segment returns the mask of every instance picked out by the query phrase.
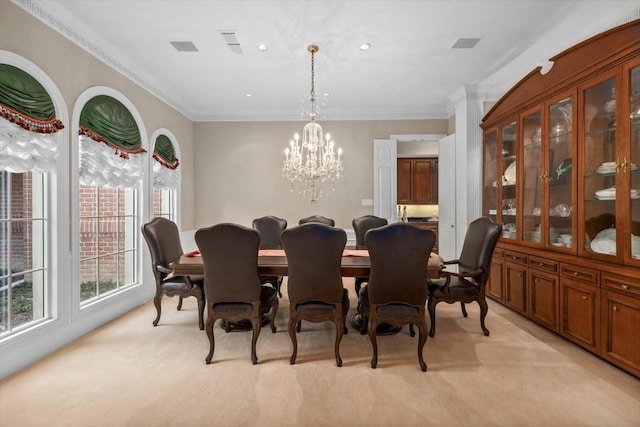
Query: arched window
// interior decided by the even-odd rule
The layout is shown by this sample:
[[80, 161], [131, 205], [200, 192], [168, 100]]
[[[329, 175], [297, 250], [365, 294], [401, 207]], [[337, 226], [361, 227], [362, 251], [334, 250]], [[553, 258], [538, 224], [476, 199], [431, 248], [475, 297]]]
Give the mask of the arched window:
[[[55, 312], [52, 287], [56, 282], [53, 277], [57, 271], [57, 231], [50, 226], [51, 220], [55, 217], [57, 160], [61, 151], [65, 151], [61, 143], [64, 126], [60, 118], [61, 113], [66, 120], [66, 111], [61, 111], [63, 103], [62, 97], [51, 81], [40, 69], [23, 58], [6, 51], [0, 51], [0, 337], [10, 335], [51, 317]], [[55, 104], [49, 91], [53, 92], [56, 99]]]
[[140, 225], [140, 211], [139, 194], [145, 170], [146, 151], [142, 146], [141, 127], [127, 106], [113, 96], [102, 94], [91, 97], [82, 107], [79, 119], [79, 245], [80, 301], [82, 306], [137, 283], [139, 229]]
[[179, 187], [180, 175], [179, 170], [180, 164], [177, 155], [175, 146], [172, 140], [176, 139], [166, 130], [156, 130], [157, 137], [151, 139], [154, 141], [152, 174], [153, 192], [153, 217], [160, 216], [171, 220], [177, 223], [177, 190]]

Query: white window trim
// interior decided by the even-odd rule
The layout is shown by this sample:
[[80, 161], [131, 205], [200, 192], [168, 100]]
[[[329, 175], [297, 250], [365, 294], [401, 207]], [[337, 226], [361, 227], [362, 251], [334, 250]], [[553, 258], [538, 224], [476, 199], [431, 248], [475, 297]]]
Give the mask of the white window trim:
[[[122, 314], [147, 301], [153, 296], [155, 288], [151, 286], [154, 282], [150, 276], [150, 264], [146, 260], [145, 244], [141, 239], [141, 233], [136, 233], [137, 261], [137, 277], [134, 284], [112, 294], [88, 304], [81, 306], [80, 295], [78, 288], [80, 281], [80, 262], [79, 258], [80, 250], [79, 227], [80, 218], [79, 199], [80, 186], [79, 179], [79, 149], [72, 150], [71, 178], [71, 209], [72, 266], [71, 270], [73, 287], [71, 298], [73, 316], [72, 321], [94, 319], [101, 323], [101, 318], [107, 321], [118, 315]], [[89, 100], [99, 95], [107, 95], [121, 102], [129, 111], [133, 117], [140, 132], [142, 146], [150, 158], [149, 144], [145, 126], [141, 116], [131, 101], [124, 95], [110, 87], [100, 86], [94, 86], [84, 91], [77, 99], [74, 105], [71, 126], [72, 131], [71, 144], [76, 148], [79, 143], [78, 138], [80, 127], [79, 122], [82, 109]], [[149, 162], [145, 163], [144, 178], [138, 187], [137, 210], [139, 217], [139, 226], [143, 223], [151, 209], [150, 198], [143, 196], [150, 193], [151, 189]]]
[[69, 179], [68, 166], [69, 148], [67, 143], [69, 139], [69, 123], [67, 107], [61, 92], [51, 78], [39, 67], [27, 59], [10, 51], [0, 50], [0, 63], [12, 65], [25, 71], [35, 78], [45, 89], [52, 99], [56, 116], [66, 127], [55, 134], [59, 143], [56, 170], [47, 174], [47, 215], [48, 240], [46, 249], [47, 269], [47, 279], [45, 319], [29, 327], [7, 336], [0, 341], [1, 350], [0, 378], [42, 357], [56, 349], [48, 344], [53, 331], [70, 321], [69, 288], [63, 284], [70, 283], [69, 268], [70, 249], [69, 226], [69, 194], [68, 187]]
[[[153, 212], [153, 165], [155, 161], [153, 158], [153, 154], [155, 147], [155, 142], [160, 135], [164, 135], [168, 137], [172, 144], [177, 158], [181, 159], [180, 147], [174, 134], [166, 128], [159, 128], [152, 133], [150, 140], [149, 161], [148, 168], [149, 174], [147, 178], [151, 188], [149, 195], [150, 200], [148, 202], [150, 207], [149, 216], [145, 219], [150, 220]], [[178, 186], [175, 192], [175, 208], [176, 212], [174, 212], [175, 220], [176, 224], [181, 224], [181, 208], [180, 210], [181, 202], [181, 186], [182, 172], [181, 174], [182, 163], [178, 168]]]

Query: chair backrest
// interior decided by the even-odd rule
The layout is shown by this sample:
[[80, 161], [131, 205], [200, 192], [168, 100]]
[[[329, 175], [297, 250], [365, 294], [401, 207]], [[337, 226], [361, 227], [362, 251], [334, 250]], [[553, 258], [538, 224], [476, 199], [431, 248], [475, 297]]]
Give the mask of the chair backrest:
[[483, 273], [474, 278], [478, 284], [483, 285], [488, 281], [491, 259], [499, 238], [502, 232], [502, 226], [497, 224], [487, 217], [480, 217], [469, 224], [459, 259], [459, 267], [460, 271], [473, 271], [478, 269], [482, 269]]
[[308, 223], [318, 223], [328, 225], [334, 227], [335, 223], [334, 219], [329, 218], [319, 215], [313, 215], [308, 217], [300, 219], [299, 221], [299, 225], [305, 224]]
[[204, 284], [206, 300], [214, 303], [225, 302], [244, 302], [248, 303], [260, 300], [260, 281], [257, 264], [260, 239], [259, 232], [255, 229], [236, 224], [224, 223], [197, 230], [195, 234], [195, 240], [202, 257], [204, 268]]
[[396, 223], [370, 230], [365, 237], [366, 245], [370, 254], [371, 267], [368, 286], [368, 293], [370, 304], [404, 303], [418, 306], [426, 304], [428, 290], [427, 269], [429, 257], [435, 243], [435, 234], [431, 230], [421, 229], [405, 223]]
[[288, 292], [290, 303], [295, 304], [311, 301], [321, 301], [331, 303], [341, 303], [343, 295], [343, 285], [341, 269], [341, 261], [347, 238], [344, 230], [317, 223], [308, 223], [285, 230], [282, 234], [282, 241], [288, 262]]
[[254, 219], [252, 223], [253, 228], [259, 231], [260, 235], [260, 249], [282, 249], [281, 240], [281, 233], [287, 226], [287, 220], [273, 216], [265, 216], [263, 217]]
[[169, 269], [172, 262], [177, 262], [183, 254], [178, 227], [173, 221], [162, 217], [156, 217], [142, 226], [142, 233], [148, 246], [151, 256], [154, 276], [162, 278], [167, 274], [159, 271], [156, 267], [159, 265]]
[[352, 225], [356, 238], [356, 249], [366, 249], [365, 239], [365, 235], [367, 231], [374, 228], [378, 228], [383, 226], [388, 225], [387, 219], [379, 217], [372, 215], [366, 215], [352, 219]]

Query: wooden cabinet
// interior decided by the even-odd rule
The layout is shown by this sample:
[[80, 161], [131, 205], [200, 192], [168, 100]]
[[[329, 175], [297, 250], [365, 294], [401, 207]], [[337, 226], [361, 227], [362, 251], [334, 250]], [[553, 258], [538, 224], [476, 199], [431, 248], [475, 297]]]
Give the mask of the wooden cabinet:
[[527, 302], [528, 298], [527, 283], [527, 255], [510, 251], [506, 251], [505, 256], [504, 272], [505, 286], [505, 304], [509, 307], [523, 314], [527, 314], [528, 310]]
[[558, 331], [558, 288], [559, 284], [558, 267], [558, 263], [552, 260], [533, 256], [529, 256], [528, 285], [529, 283], [529, 315], [531, 319], [554, 331]]
[[487, 291], [491, 297], [631, 373], [638, 375], [640, 363], [640, 286], [636, 285], [640, 277], [640, 37], [640, 19], [595, 36], [553, 57], [553, 67], [544, 75], [535, 69], [508, 91], [483, 118], [483, 175], [482, 214], [503, 225], [503, 232], [495, 252], [504, 251], [504, 258], [494, 254], [494, 266], [503, 264], [502, 275], [504, 293], [502, 299], [498, 290]]
[[640, 278], [634, 278], [602, 273], [601, 319], [601, 356], [617, 365], [622, 365], [637, 376], [640, 376]]
[[438, 204], [438, 159], [430, 158], [399, 158], [397, 161], [397, 200], [398, 204]]
[[498, 248], [494, 251], [494, 255], [491, 261], [491, 267], [489, 279], [487, 283], [486, 292], [487, 296], [497, 301], [504, 303], [504, 282], [503, 278], [504, 262], [503, 260], [504, 256], [504, 249]]

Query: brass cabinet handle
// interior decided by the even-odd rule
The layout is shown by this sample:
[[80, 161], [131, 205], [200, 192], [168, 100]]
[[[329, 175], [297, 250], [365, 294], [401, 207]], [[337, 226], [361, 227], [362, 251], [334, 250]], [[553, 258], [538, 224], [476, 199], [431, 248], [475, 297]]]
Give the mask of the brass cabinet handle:
[[573, 272], [573, 276], [578, 276], [579, 274], [579, 272], [575, 271]]
[[623, 173], [626, 173], [627, 171], [628, 164], [626, 156], [623, 158], [623, 162], [621, 166], [623, 170]]
[[588, 299], [588, 296], [587, 295], [583, 295], [582, 294], [581, 299], [584, 300]]
[[614, 312], [618, 312], [619, 311], [618, 307], [614, 305], [612, 308]]
[[621, 286], [624, 290], [628, 290], [629, 289], [629, 285], [625, 284], [621, 284]]
[[616, 160], [616, 173], [619, 173], [620, 172], [620, 168], [621, 166], [619, 156]]

